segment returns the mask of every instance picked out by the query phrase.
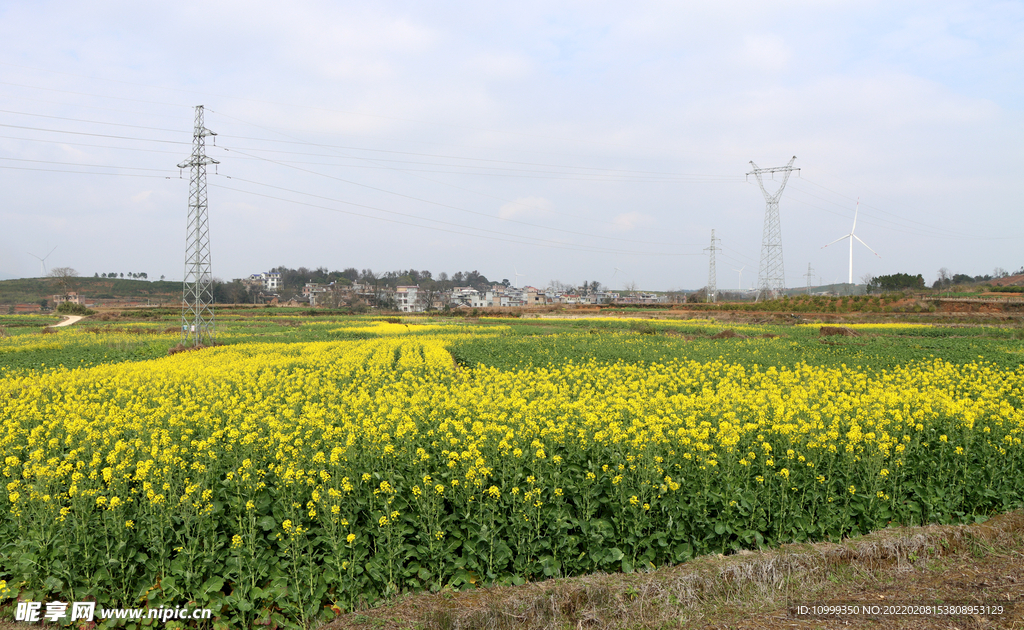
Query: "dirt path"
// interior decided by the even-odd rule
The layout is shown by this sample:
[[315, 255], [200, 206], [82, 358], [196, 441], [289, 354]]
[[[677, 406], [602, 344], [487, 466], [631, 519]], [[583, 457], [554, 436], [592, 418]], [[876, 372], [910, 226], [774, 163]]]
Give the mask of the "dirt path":
[[85, 318], [82, 316], [72, 315], [70, 316], [66, 316], [65, 320], [51, 327], [63, 327], [72, 325]]

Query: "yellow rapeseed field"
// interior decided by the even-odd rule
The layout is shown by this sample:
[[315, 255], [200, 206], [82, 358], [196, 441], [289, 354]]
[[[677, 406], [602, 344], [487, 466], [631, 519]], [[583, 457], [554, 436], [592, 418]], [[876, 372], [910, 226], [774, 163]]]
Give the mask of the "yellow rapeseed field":
[[[281, 623], [307, 624], [335, 606], [344, 610], [405, 589], [501, 582], [680, 562], [698, 554], [796, 540], [834, 538], [894, 523], [952, 522], [1022, 505], [1024, 367], [1011, 370], [980, 361], [960, 365], [932, 359], [877, 372], [853, 367], [763, 366], [718, 360], [639, 363], [566, 360], [562, 365], [511, 370], [455, 364], [449, 350], [454, 333], [383, 323], [342, 328], [383, 335], [376, 339], [301, 343], [242, 343], [146, 361], [10, 373], [0, 381], [3, 504], [0, 522], [0, 597], [44, 592], [120, 605], [186, 601], [213, 608], [234, 626], [273, 616]], [[30, 343], [66, 343], [46, 336]]]

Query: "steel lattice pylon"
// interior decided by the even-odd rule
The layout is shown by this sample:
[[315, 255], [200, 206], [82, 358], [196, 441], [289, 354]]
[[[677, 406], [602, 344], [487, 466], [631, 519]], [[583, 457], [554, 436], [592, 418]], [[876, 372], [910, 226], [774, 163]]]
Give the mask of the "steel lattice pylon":
[[711, 303], [717, 301], [717, 283], [716, 260], [715, 253], [718, 249], [715, 243], [721, 239], [716, 239], [714, 229], [711, 230], [711, 243], [709, 247], [704, 250], [710, 252], [709, 271], [709, 276], [706, 294], [706, 302]]
[[195, 346], [212, 343], [214, 336], [214, 316], [212, 308], [212, 279], [206, 180], [206, 165], [219, 163], [205, 155], [205, 138], [217, 135], [205, 127], [203, 121], [204, 107], [200, 105], [195, 107], [193, 150], [189, 160], [178, 165], [180, 169], [189, 168], [191, 177], [186, 245], [185, 273], [183, 283], [182, 326], [182, 344]]
[[[792, 171], [800, 171], [799, 167], [795, 169], [791, 166], [797, 157], [793, 156], [785, 167], [759, 168], [753, 161], [749, 162], [754, 169], [746, 175], [755, 175], [766, 201], [766, 210], [756, 300], [776, 298], [785, 290], [785, 281], [782, 246], [781, 227], [779, 212], [779, 200]], [[778, 190], [771, 195], [765, 188], [762, 177], [763, 173], [784, 173], [782, 182]]]

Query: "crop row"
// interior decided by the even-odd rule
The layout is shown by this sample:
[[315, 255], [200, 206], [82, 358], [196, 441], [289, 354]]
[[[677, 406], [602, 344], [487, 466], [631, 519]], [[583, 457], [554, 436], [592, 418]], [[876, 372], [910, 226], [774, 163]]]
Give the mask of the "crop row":
[[851, 367], [764, 367], [725, 360], [598, 363], [567, 360], [556, 366], [499, 369], [480, 364], [458, 367], [449, 352], [456, 336], [398, 336], [378, 340], [280, 344], [238, 344], [149, 361], [8, 375], [0, 383], [2, 479], [7, 494], [0, 511], [0, 572], [10, 596], [98, 600], [111, 605], [179, 605], [185, 601], [212, 608], [230, 626], [249, 626], [266, 617], [299, 625], [404, 590], [534, 579], [680, 562], [699, 554], [798, 540], [835, 538], [895, 523], [956, 522], [1022, 505], [1024, 370], [977, 362], [956, 365], [933, 359], [872, 373]]

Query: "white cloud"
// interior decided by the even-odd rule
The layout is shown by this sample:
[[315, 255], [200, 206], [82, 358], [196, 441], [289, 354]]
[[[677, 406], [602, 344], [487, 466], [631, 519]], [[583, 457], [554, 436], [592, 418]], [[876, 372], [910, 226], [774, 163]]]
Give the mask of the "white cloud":
[[637, 228], [651, 226], [654, 222], [653, 218], [638, 211], [632, 211], [632, 212], [620, 214], [615, 217], [612, 222], [618, 231], [631, 231]]
[[[667, 251], [661, 243], [679, 243], [672, 253], [699, 253], [711, 228], [752, 275], [758, 261], [764, 202], [755, 182], [741, 184], [751, 158], [763, 167], [783, 165], [794, 153], [801, 169], [782, 198], [784, 241], [794, 283], [808, 262], [827, 276], [845, 273], [842, 257], [820, 252], [820, 245], [848, 229], [854, 199], [861, 196], [863, 235], [886, 260], [862, 257], [867, 271], [930, 273], [941, 266], [972, 274], [1015, 265], [1013, 240], [983, 240], [986, 234], [1021, 233], [1019, 178], [1024, 122], [1021, 111], [1024, 11], [1019, 3], [900, 3], [792, 0], [697, 5], [659, 0], [629, 6], [604, 0], [502, 5], [461, 2], [439, 4], [301, 0], [286, 6], [261, 0], [165, 5], [116, 1], [85, 6], [42, 0], [0, 5], [0, 62], [6, 84], [0, 99], [0, 122], [12, 126], [0, 141], [2, 158], [128, 166], [120, 175], [156, 175], [153, 179], [65, 173], [66, 166], [4, 163], [0, 184], [6, 195], [0, 218], [14, 235], [72, 233], [90, 248], [58, 250], [76, 269], [106, 271], [130, 253], [152, 275], [180, 273], [188, 183], [173, 166], [188, 156], [193, 104], [208, 105], [207, 126], [220, 134], [213, 155], [227, 179], [210, 176], [210, 208], [219, 274], [231, 277], [278, 264], [445, 270], [475, 268], [488, 275], [526, 259], [537, 276], [609, 280], [617, 267], [630, 269], [644, 288], [703, 285], [706, 258], [686, 258], [676, 267], [647, 254]], [[553, 242], [572, 234], [565, 249], [449, 235], [332, 211], [377, 215], [380, 209], [448, 222], [443, 230], [496, 229]], [[172, 235], [134, 253], [116, 250], [140, 231]], [[544, 226], [528, 227], [447, 210], [455, 207]], [[457, 171], [450, 156], [486, 169], [487, 176]], [[733, 182], [670, 178], [679, 173], [736, 177]], [[34, 273], [36, 260], [19, 253], [16, 264]], [[904, 232], [882, 230], [883, 219], [900, 220]], [[581, 234], [602, 233], [601, 251]], [[928, 240], [937, 229], [955, 237], [950, 241]], [[380, 241], [404, 243], [400, 257]]]
[[553, 208], [552, 202], [542, 197], [521, 197], [505, 204], [500, 207], [498, 216], [503, 219], [507, 219], [529, 217], [543, 215]]

